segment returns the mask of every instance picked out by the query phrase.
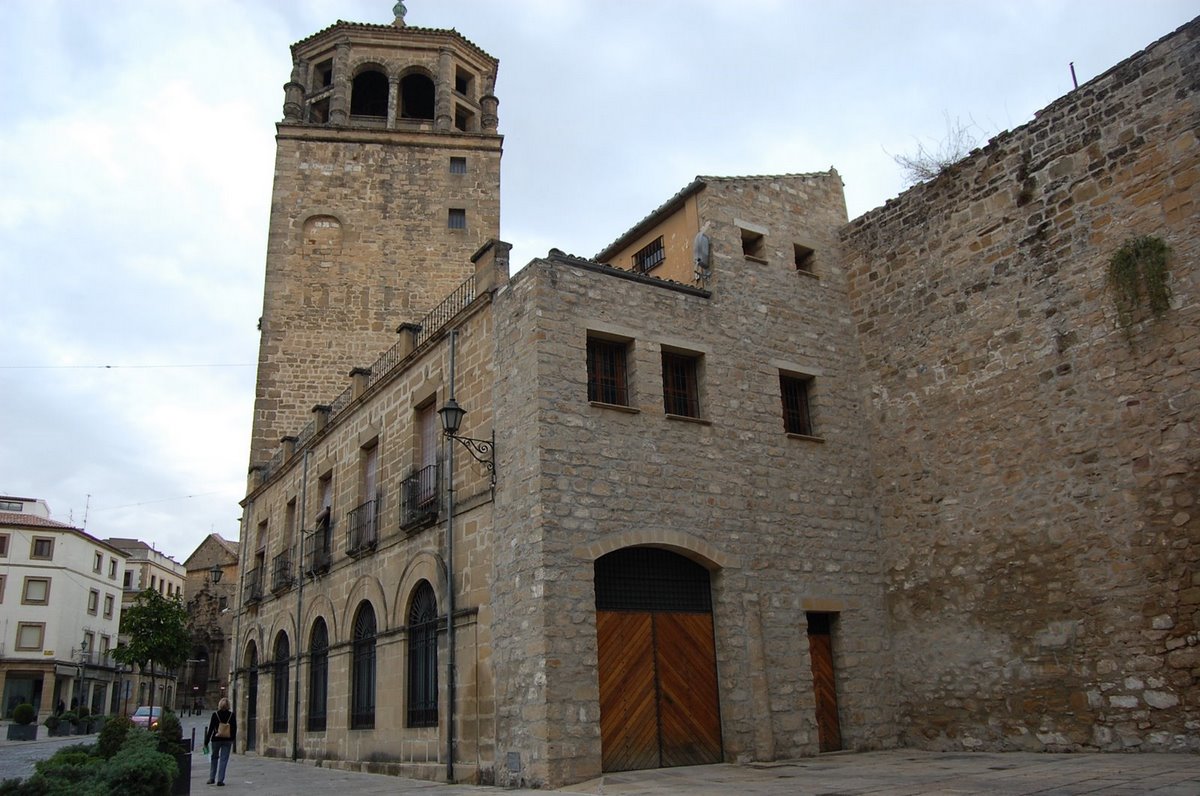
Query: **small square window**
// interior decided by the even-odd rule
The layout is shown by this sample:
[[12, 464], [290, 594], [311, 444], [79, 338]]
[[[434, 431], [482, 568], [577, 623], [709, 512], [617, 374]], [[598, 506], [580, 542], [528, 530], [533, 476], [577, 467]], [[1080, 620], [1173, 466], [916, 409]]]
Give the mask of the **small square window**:
[[465, 230], [467, 228], [466, 209], [452, 208], [448, 212], [448, 228], [453, 229], [461, 229]]
[[450, 174], [467, 174], [467, 159], [464, 157], [450, 157]]
[[106, 594], [104, 598], [104, 607], [103, 616], [110, 619], [113, 617], [114, 611], [114, 597], [110, 594]]
[[765, 235], [761, 233], [746, 229], [741, 229], [742, 248], [744, 256], [760, 260], [765, 260]]
[[42, 650], [45, 624], [43, 623], [18, 623], [16, 639], [16, 649], [24, 651], [37, 650]]
[[780, 374], [780, 383], [785, 431], [788, 433], [815, 437], [810, 410], [810, 396], [812, 377]]
[[102, 572], [103, 562], [103, 554], [100, 552], [96, 552], [94, 556], [93, 571], [97, 573]]
[[461, 94], [469, 96], [473, 83], [473, 75], [460, 67], [457, 67], [455, 75], [455, 91]]
[[328, 59], [317, 64], [314, 68], [314, 82], [317, 89], [332, 86], [333, 64], [332, 59]]
[[22, 603], [29, 605], [48, 605], [51, 582], [50, 578], [29, 577], [24, 578], [24, 586], [22, 598]]
[[603, 403], [628, 406], [629, 402], [627, 379], [627, 356], [628, 344], [624, 342], [588, 336], [587, 344], [588, 400]]
[[797, 271], [809, 274], [814, 274], [814, 267], [815, 252], [812, 248], [799, 244], [793, 244], [794, 254], [794, 264]]
[[663, 351], [662, 356], [662, 366], [664, 405], [664, 410], [667, 414], [695, 418], [700, 417], [699, 404], [698, 369], [700, 357], [696, 355]]
[[34, 559], [51, 560], [53, 556], [54, 539], [45, 537], [35, 537], [32, 542], [30, 557]]
[[99, 592], [93, 589], [89, 591], [87, 610], [89, 614], [94, 615], [97, 613], [99, 601]]

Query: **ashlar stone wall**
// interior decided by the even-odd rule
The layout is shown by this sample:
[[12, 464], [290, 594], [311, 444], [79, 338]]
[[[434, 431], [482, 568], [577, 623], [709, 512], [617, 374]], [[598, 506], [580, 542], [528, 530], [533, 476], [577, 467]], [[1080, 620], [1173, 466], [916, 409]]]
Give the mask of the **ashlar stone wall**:
[[[497, 759], [520, 765], [497, 767], [497, 782], [556, 785], [597, 776], [601, 761], [593, 564], [602, 554], [631, 545], [667, 547], [704, 564], [712, 573], [723, 748], [726, 760], [762, 760], [816, 753], [817, 739], [805, 610], [836, 612], [835, 655], [845, 748], [862, 749], [895, 744], [896, 734], [867, 435], [863, 426], [858, 348], [845, 300], [845, 275], [837, 266], [837, 229], [846, 221], [839, 177], [832, 173], [710, 182], [699, 196], [700, 220], [710, 221], [714, 255], [711, 291], [657, 280], [560, 254], [528, 264], [496, 298], [497, 378], [495, 383], [502, 485], [497, 496], [493, 608], [505, 627], [496, 633], [493, 655], [498, 707]], [[628, 340], [630, 406], [622, 409], [588, 402], [586, 352], [589, 332]], [[701, 418], [683, 420], [664, 413], [660, 356], [665, 348], [701, 354]], [[817, 438], [786, 435], [781, 417], [780, 370], [812, 375]], [[795, 272], [792, 243], [803, 238], [822, 250], [824, 267], [816, 276]], [[764, 257], [743, 256], [740, 223], [768, 230]]]
[[[852, 222], [843, 231], [850, 302], [864, 357], [874, 441], [873, 473], [880, 486], [889, 622], [904, 743], [934, 748], [1200, 750], [1200, 447], [1200, 314], [1198, 286], [1200, 23], [1193, 22], [1047, 107], [1030, 124], [1002, 135], [940, 176]], [[1153, 235], [1171, 245], [1171, 307], [1160, 319], [1142, 311], [1127, 332], [1119, 328], [1106, 281], [1107, 262], [1124, 240]]]

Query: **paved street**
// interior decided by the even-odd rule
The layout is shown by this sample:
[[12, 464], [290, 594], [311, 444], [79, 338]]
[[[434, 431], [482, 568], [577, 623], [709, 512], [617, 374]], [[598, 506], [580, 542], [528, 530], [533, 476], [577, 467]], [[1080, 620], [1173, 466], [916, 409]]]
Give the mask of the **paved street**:
[[[600, 779], [566, 788], [562, 792], [593, 794], [686, 794], [690, 796], [790, 796], [794, 794], [836, 794], [840, 796], [933, 796], [981, 794], [999, 796], [1200, 796], [1200, 756], [1192, 754], [1125, 754], [935, 753], [907, 750], [828, 755], [782, 763], [741, 766], [717, 765], [609, 774]], [[490, 787], [449, 786], [428, 782], [337, 770], [250, 755], [232, 756], [226, 780], [227, 787], [259, 796], [286, 796], [306, 792], [357, 794], [364, 796], [420, 792], [429, 796], [459, 796], [502, 792]], [[32, 774], [34, 761], [49, 756], [59, 745], [96, 740], [94, 736], [9, 743], [0, 738], [0, 779]], [[193, 757], [192, 794], [207, 793], [207, 759], [198, 754]], [[196, 728], [197, 746], [201, 745], [204, 717], [183, 717], [186, 737]]]

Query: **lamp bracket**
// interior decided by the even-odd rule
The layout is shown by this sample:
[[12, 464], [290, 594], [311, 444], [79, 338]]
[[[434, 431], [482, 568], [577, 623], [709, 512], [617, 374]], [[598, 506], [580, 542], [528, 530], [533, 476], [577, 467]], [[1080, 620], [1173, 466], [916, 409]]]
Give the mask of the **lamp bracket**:
[[444, 432], [445, 437], [456, 440], [462, 444], [476, 461], [484, 466], [491, 475], [490, 484], [493, 489], [496, 484], [494, 443], [495, 445], [494, 432], [491, 439], [486, 440], [467, 437]]

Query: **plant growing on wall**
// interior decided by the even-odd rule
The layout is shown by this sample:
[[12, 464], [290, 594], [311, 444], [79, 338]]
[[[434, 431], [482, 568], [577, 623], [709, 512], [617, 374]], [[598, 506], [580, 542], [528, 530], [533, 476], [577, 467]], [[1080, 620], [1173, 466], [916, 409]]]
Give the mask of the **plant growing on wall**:
[[1132, 325], [1135, 312], [1143, 306], [1156, 317], [1160, 317], [1169, 307], [1171, 292], [1168, 283], [1168, 262], [1170, 247], [1159, 237], [1147, 235], [1127, 238], [1109, 260], [1107, 284], [1112, 295], [1119, 325], [1126, 330]]

